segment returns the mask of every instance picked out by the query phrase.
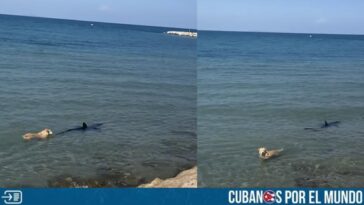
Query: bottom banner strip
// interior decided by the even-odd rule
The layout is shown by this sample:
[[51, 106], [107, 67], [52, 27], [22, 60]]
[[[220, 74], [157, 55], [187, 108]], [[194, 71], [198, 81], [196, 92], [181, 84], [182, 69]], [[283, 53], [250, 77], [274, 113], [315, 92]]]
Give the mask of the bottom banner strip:
[[293, 188], [281, 189], [211, 189], [207, 188], [189, 189], [144, 189], [140, 188], [102, 189], [35, 189], [28, 188], [24, 189], [0, 189], [1, 196], [0, 205], [4, 204], [45, 205], [85, 204], [89, 205], [110, 204], [157, 204], [159, 205], [166, 204], [180, 205], [199, 204], [272, 204], [363, 204], [363, 193], [364, 189], [360, 188], [356, 189], [298, 189]]

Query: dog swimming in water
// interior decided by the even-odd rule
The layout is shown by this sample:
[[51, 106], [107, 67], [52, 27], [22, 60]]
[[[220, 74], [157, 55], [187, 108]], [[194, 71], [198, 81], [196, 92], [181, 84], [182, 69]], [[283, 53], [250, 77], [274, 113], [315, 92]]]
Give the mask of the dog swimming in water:
[[[22, 136], [24, 140], [39, 139], [45, 139], [49, 137], [54, 134], [53, 133], [52, 130], [47, 128], [37, 133], [27, 133]], [[103, 123], [98, 123], [90, 125], [86, 125], [88, 124], [84, 122], [83, 121], [82, 126], [66, 130], [56, 134], [54, 135], [60, 135], [64, 134], [68, 132], [74, 131], [78, 131], [95, 130], [99, 130]]]
[[259, 157], [264, 160], [265, 160], [275, 157], [279, 156], [280, 154], [283, 150], [284, 149], [268, 150], [267, 148], [263, 147], [259, 148], [258, 149]]
[[22, 136], [24, 140], [41, 139], [46, 139], [53, 134], [52, 130], [48, 129], [45, 129], [37, 133], [27, 133]]

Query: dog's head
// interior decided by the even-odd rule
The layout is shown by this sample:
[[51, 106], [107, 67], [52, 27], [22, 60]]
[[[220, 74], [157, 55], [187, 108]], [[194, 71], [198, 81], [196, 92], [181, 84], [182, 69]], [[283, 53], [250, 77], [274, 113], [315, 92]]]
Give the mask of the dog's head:
[[52, 130], [47, 128], [47, 129], [42, 130], [41, 133], [42, 135], [47, 136], [48, 136], [53, 134]]
[[259, 156], [264, 157], [266, 155], [267, 151], [268, 150], [264, 147], [260, 147], [259, 149], [258, 147]]
[[39, 138], [40, 137], [41, 138], [45, 138], [52, 134], [53, 134], [52, 130], [48, 129], [45, 129], [41, 131], [38, 133]]

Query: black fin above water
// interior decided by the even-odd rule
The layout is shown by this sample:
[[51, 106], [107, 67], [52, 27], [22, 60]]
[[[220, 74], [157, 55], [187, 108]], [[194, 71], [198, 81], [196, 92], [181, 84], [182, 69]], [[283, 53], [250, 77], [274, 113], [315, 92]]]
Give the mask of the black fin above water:
[[338, 127], [338, 126], [341, 122], [339, 121], [327, 122], [325, 119], [324, 123], [325, 124], [323, 124], [318, 128], [304, 128], [304, 130], [319, 131], [321, 130], [319, 129], [323, 129], [328, 128], [333, 126]]
[[340, 121], [327, 122], [326, 119], [324, 123], [321, 127], [322, 128], [327, 128], [333, 126], [339, 127], [338, 126], [339, 123], [340, 125]]
[[83, 129], [87, 129], [88, 127], [88, 125], [84, 122], [83, 121], [82, 127]]
[[97, 123], [90, 125], [86, 125], [88, 124], [84, 122], [83, 121], [82, 126], [73, 128], [72, 129], [68, 129], [64, 131], [58, 133], [55, 135], [62, 135], [69, 132], [76, 131], [81, 131], [92, 130], [96, 130], [100, 129], [100, 127], [104, 124], [102, 123]]

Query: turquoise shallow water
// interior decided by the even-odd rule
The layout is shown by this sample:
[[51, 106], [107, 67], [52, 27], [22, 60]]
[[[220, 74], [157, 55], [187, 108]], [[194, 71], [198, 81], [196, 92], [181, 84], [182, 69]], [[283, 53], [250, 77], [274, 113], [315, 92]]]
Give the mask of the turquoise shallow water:
[[[308, 34], [233, 33], [227, 32], [200, 32], [198, 43], [198, 149], [199, 185], [203, 187], [285, 187], [289, 186], [338, 187], [364, 186], [364, 129], [364, 36], [326, 35], [313, 35], [311, 39]], [[270, 148], [284, 148], [283, 156], [264, 162], [260, 161], [256, 149], [262, 146]], [[305, 127], [319, 127], [325, 120], [342, 122], [339, 126], [316, 132], [304, 130]]]
[[[196, 136], [195, 132], [196, 116], [196, 39], [174, 37], [163, 34], [168, 28], [146, 27], [75, 21], [8, 16], [0, 15], [0, 178], [0, 186], [48, 186], [50, 181], [60, 176], [82, 177], [86, 179], [105, 175], [132, 176], [137, 179], [151, 180], [156, 177], [172, 177], [178, 170], [194, 165], [196, 161]], [[100, 131], [75, 132], [43, 141], [23, 142], [21, 136], [26, 132], [35, 132], [45, 128], [51, 128], [55, 133], [79, 125], [83, 122], [94, 123], [104, 123]]]

